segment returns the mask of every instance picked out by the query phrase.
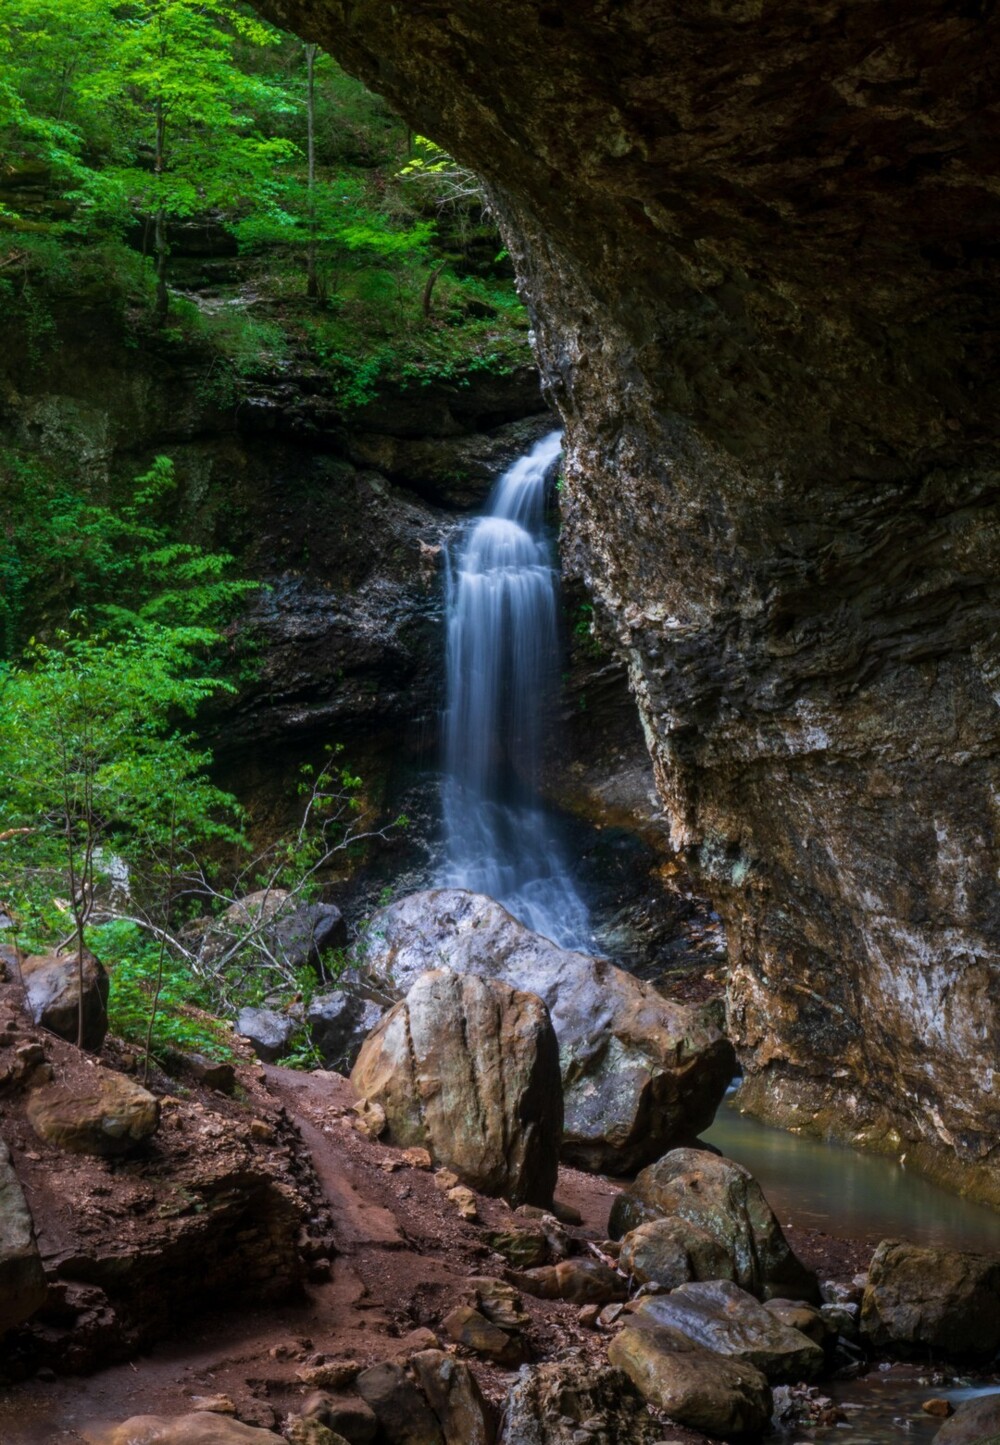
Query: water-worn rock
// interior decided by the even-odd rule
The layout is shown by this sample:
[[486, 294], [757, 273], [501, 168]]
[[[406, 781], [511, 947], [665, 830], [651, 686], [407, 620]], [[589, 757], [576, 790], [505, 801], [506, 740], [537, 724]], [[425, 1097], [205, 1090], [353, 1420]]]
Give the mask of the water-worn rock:
[[683, 1283], [695, 1280], [734, 1279], [736, 1268], [733, 1256], [726, 1247], [704, 1229], [680, 1216], [668, 1216], [643, 1223], [624, 1236], [619, 1257], [620, 1267], [639, 1284], [653, 1283], [672, 1290]]
[[725, 1438], [762, 1433], [771, 1419], [772, 1399], [768, 1381], [761, 1371], [745, 1360], [724, 1357], [693, 1344], [673, 1332], [652, 1326], [649, 1321], [632, 1318], [609, 1344], [609, 1360], [625, 1372], [645, 1398], [679, 1424]]
[[934, 1436], [934, 1445], [1000, 1445], [1000, 1392], [977, 1399], [968, 1400], [959, 1405], [951, 1419], [946, 1421]]
[[410, 1360], [410, 1365], [418, 1384], [438, 1421], [446, 1445], [494, 1445], [497, 1427], [496, 1412], [483, 1394], [473, 1374], [466, 1364], [439, 1350], [417, 1352]]
[[558, 1052], [547, 1010], [538, 998], [498, 982], [440, 970], [424, 974], [366, 1040], [351, 1077], [360, 1096], [384, 1108], [392, 1143], [422, 1146], [479, 1192], [502, 1195], [514, 1202], [550, 1203], [555, 1183], [562, 1121]]
[[982, 251], [996, 232], [1000, 131], [991, 82], [1000, 18], [992, 5], [919, 0], [908, 6], [833, 3], [803, 11], [777, 5], [622, 0], [612, 7], [470, 0], [403, 10], [391, 0], [258, 0], [282, 25], [300, 26], [487, 181], [532, 312], [542, 372], [565, 423], [563, 546], [606, 608], [641, 711], [672, 836], [725, 917], [731, 954], [730, 1025], [754, 1086], [746, 1098], [783, 1121], [903, 1143], [910, 1163], [964, 1164], [968, 1182], [1000, 1199], [1000, 1092], [994, 1086], [1000, 995], [997, 989], [1000, 844], [994, 816], [1000, 722], [995, 634], [1000, 571], [995, 296]]
[[653, 1324], [701, 1348], [754, 1365], [773, 1382], [814, 1379], [824, 1365], [824, 1352], [812, 1339], [783, 1323], [754, 1297], [730, 1281], [709, 1281], [684, 1284], [668, 1294], [646, 1296], [635, 1306], [635, 1317]]
[[273, 1445], [282, 1438], [271, 1431], [249, 1426], [233, 1419], [209, 1413], [197, 1412], [171, 1418], [148, 1415], [135, 1416], [108, 1431], [84, 1432], [89, 1445]]
[[578, 1445], [582, 1430], [589, 1445], [652, 1445], [663, 1436], [662, 1428], [653, 1422], [627, 1378], [619, 1369], [593, 1366], [573, 1358], [524, 1367], [506, 1397], [500, 1445]]
[[258, 1057], [264, 1062], [274, 1062], [287, 1053], [296, 1028], [295, 1020], [288, 1015], [269, 1008], [257, 1007], [245, 1007], [239, 1011], [236, 1022], [236, 1032], [248, 1039]]
[[[21, 974], [24, 982], [26, 1005], [32, 1020], [73, 1043], [77, 1042], [79, 1023], [80, 977], [79, 963], [76, 954], [46, 954], [29, 956], [21, 961]], [[83, 1047], [93, 1052], [100, 1052], [107, 1029], [108, 976], [99, 960], [88, 950], [83, 951]]]
[[384, 1009], [370, 1000], [341, 989], [315, 994], [307, 1009], [306, 1020], [312, 1042], [318, 1050], [326, 1068], [345, 1073], [353, 1067], [365, 1038], [381, 1019]]
[[95, 1069], [89, 1082], [81, 1088], [71, 1088], [57, 1082], [44, 1085], [32, 1091], [27, 1104], [28, 1117], [35, 1132], [43, 1141], [72, 1153], [113, 1156], [127, 1153], [151, 1137], [159, 1125], [160, 1107], [156, 1097], [126, 1076], [104, 1069]]
[[922, 1247], [889, 1240], [881, 1242], [873, 1255], [861, 1310], [861, 1331], [877, 1348], [925, 1353], [929, 1349], [956, 1356], [992, 1356], [1000, 1346], [1000, 1258]]
[[752, 1175], [739, 1164], [704, 1150], [676, 1149], [640, 1173], [628, 1191], [617, 1196], [610, 1213], [609, 1234], [616, 1239], [643, 1224], [651, 1216], [677, 1216], [700, 1229], [725, 1249], [732, 1262], [731, 1279], [755, 1295], [819, 1299], [816, 1277], [802, 1265], [790, 1249], [775, 1216]]
[[638, 1168], [709, 1125], [731, 1075], [732, 1053], [722, 1033], [695, 1010], [667, 1000], [652, 987], [603, 960], [563, 950], [521, 925], [495, 901], [463, 890], [441, 889], [409, 895], [375, 914], [363, 944], [363, 963], [374, 973], [387, 976], [404, 990], [425, 968], [436, 967], [494, 978], [539, 995], [549, 1008], [559, 1045], [565, 1107], [562, 1159], [578, 1167], [619, 1173]]
[[36, 1242], [32, 1217], [16, 1175], [7, 1145], [0, 1139], [0, 1335], [29, 1318], [46, 1300], [47, 1288], [41, 1259]]

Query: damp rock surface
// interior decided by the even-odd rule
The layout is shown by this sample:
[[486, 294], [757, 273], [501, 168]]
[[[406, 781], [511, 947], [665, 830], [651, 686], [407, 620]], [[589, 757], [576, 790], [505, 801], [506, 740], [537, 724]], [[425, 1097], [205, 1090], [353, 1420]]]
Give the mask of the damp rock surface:
[[565, 421], [564, 552], [599, 597], [632, 680], [672, 838], [725, 919], [732, 965], [730, 1023], [751, 1088], [744, 1102], [777, 1121], [905, 1149], [910, 1162], [1000, 1199], [1000, 1104], [992, 1082], [1000, 1007], [996, 990], [1000, 851], [994, 803], [1000, 726], [995, 638], [1000, 572], [1000, 449], [996, 408], [995, 241], [1000, 214], [1000, 124], [989, 83], [1000, 23], [992, 6], [924, 0], [899, 8], [828, 0], [808, 13], [780, 6], [627, 0], [613, 6], [464, 1], [415, 9], [380, 0], [259, 0], [266, 14], [317, 39], [410, 120], [486, 178], [533, 316], [544, 380]]

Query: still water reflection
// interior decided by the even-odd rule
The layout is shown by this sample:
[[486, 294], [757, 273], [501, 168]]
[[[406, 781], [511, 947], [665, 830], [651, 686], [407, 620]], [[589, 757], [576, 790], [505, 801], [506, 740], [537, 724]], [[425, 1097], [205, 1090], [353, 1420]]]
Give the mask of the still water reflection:
[[1000, 1252], [1000, 1213], [952, 1195], [891, 1159], [768, 1127], [739, 1112], [730, 1097], [703, 1138], [753, 1172], [781, 1221], [874, 1242], [894, 1236], [913, 1243], [987, 1252]]

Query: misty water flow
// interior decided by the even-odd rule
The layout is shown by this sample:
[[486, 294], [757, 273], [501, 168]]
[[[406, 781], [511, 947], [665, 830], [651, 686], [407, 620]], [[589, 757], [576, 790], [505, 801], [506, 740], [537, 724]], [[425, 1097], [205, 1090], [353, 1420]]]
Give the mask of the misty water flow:
[[443, 883], [490, 895], [529, 927], [564, 947], [591, 949], [588, 912], [572, 878], [555, 823], [539, 799], [539, 779], [546, 723], [554, 706], [558, 684], [558, 577], [544, 522], [546, 486], [560, 455], [561, 434], [553, 431], [497, 480], [484, 514], [447, 562], [447, 701], [443, 803], [446, 855]]

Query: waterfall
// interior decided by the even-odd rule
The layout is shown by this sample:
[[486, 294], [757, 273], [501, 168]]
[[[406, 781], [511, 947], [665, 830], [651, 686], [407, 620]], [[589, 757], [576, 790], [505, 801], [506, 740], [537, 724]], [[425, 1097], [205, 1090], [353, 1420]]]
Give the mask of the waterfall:
[[443, 803], [446, 850], [444, 884], [487, 894], [501, 902], [518, 920], [562, 946], [590, 949], [588, 914], [569, 871], [555, 823], [541, 803], [538, 792], [544, 728], [558, 685], [558, 578], [544, 524], [546, 481], [560, 454], [561, 434], [553, 431], [496, 482], [485, 513], [447, 562], [447, 701]]

